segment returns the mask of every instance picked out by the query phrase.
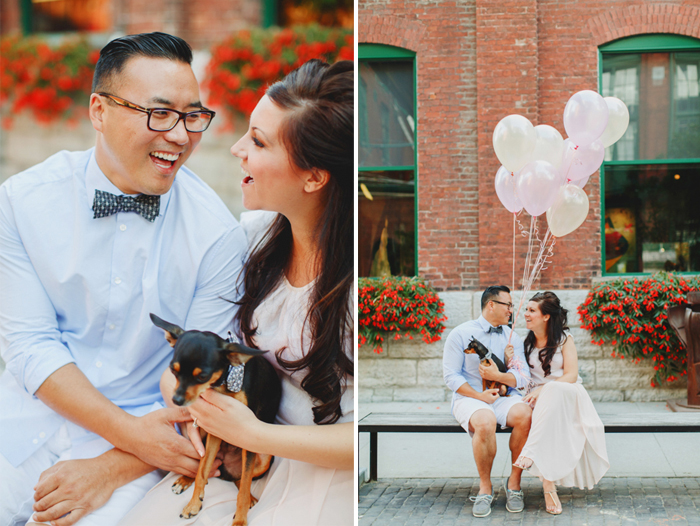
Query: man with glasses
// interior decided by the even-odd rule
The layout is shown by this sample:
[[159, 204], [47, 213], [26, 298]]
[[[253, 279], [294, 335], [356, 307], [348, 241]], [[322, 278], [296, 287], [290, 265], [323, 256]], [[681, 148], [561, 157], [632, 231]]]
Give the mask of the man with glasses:
[[[515, 388], [526, 387], [531, 376], [525, 359], [522, 340], [508, 326], [512, 314], [513, 306], [509, 288], [505, 286], [491, 286], [486, 289], [481, 298], [482, 314], [478, 319], [461, 324], [451, 331], [445, 342], [443, 360], [443, 371], [446, 384], [453, 391], [452, 414], [472, 438], [472, 447], [480, 481], [479, 495], [471, 497], [474, 517], [487, 517], [490, 513], [494, 494], [490, 475], [496, 452], [496, 425], [512, 428], [509, 445], [513, 462], [516, 461], [529, 433], [532, 411]], [[507, 365], [507, 373], [501, 373], [492, 361], [490, 367], [481, 364], [478, 355], [463, 353], [474, 337], [505, 363], [505, 349], [511, 346], [515, 356]], [[506, 507], [509, 512], [521, 512], [524, 508], [523, 494], [520, 487], [521, 469], [512, 466], [509, 478], [505, 480]], [[507, 396], [501, 398], [496, 389], [483, 390], [483, 379], [497, 381], [508, 386]]]
[[197, 82], [191, 68], [192, 50], [182, 39], [161, 33], [120, 37], [103, 47], [95, 72], [88, 114], [96, 131], [96, 146], [85, 152], [62, 152], [10, 179], [0, 189], [0, 351], [8, 369], [0, 378], [0, 426], [0, 525], [15, 525], [27, 522], [59, 520], [60, 526], [114, 525], [162, 477], [158, 468], [195, 476], [202, 453], [176, 432], [174, 424], [192, 420], [184, 408], [164, 408], [158, 382], [173, 355], [160, 330], [151, 325], [149, 312], [189, 329], [209, 330], [225, 336], [235, 312], [236, 284], [247, 246], [243, 230], [214, 192], [184, 165], [215, 115], [201, 104]]

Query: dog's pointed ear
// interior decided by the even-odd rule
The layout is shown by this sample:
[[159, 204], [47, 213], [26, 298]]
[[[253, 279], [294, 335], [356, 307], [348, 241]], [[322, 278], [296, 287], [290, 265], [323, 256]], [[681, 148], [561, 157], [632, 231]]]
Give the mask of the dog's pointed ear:
[[177, 340], [185, 331], [178, 326], [171, 323], [165, 321], [154, 314], [150, 312], [150, 317], [153, 323], [158, 327], [164, 330], [166, 339], [171, 346], [174, 347]]
[[233, 366], [244, 364], [250, 359], [255, 356], [259, 356], [266, 353], [267, 351], [251, 348], [236, 342], [232, 343], [228, 343], [223, 347], [223, 351], [227, 353], [227, 356], [230, 362]]

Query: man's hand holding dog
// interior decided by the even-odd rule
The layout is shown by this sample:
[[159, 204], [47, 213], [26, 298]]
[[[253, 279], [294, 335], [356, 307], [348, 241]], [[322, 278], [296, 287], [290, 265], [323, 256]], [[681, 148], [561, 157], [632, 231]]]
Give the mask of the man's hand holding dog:
[[[502, 375], [495, 363], [491, 361], [487, 362], [485, 361], [481, 361], [479, 367], [479, 373], [483, 379], [488, 380], [497, 381], [501, 381]], [[488, 363], [490, 365], [485, 365]]]
[[173, 471], [194, 478], [198, 470], [200, 458], [199, 454], [190, 440], [178, 434], [173, 425], [180, 422], [192, 421], [192, 418], [186, 408], [166, 408], [149, 413], [143, 416], [132, 419], [126, 436], [122, 442], [114, 445], [134, 455], [146, 463], [167, 471]]

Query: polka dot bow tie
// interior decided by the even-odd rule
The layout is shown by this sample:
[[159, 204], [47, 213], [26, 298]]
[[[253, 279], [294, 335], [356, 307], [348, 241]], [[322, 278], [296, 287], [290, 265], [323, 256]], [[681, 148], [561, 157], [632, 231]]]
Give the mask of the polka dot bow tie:
[[137, 197], [119, 196], [106, 192], [100, 190], [96, 190], [92, 208], [94, 212], [94, 218], [98, 218], [105, 217], [120, 212], [133, 212], [137, 213], [152, 223], [159, 214], [160, 196], [143, 195], [138, 195]]

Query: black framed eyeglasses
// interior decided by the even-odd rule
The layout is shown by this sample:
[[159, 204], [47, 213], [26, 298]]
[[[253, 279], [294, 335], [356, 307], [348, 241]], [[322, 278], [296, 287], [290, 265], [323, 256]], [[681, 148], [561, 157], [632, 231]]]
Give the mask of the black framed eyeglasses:
[[197, 133], [204, 132], [209, 126], [215, 115], [214, 111], [205, 109], [188, 112], [180, 112], [176, 110], [168, 108], [146, 108], [128, 101], [122, 98], [103, 92], [99, 92], [98, 95], [106, 97], [121, 106], [145, 113], [148, 115], [147, 125], [150, 130], [158, 132], [163, 132], [172, 130], [182, 119], [188, 132]]
[[491, 299], [490, 301], [506, 306], [510, 309], [512, 309], [514, 308], [514, 304], [512, 303], [506, 303], [496, 300]]

